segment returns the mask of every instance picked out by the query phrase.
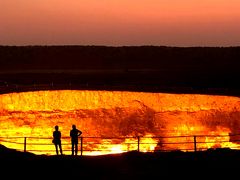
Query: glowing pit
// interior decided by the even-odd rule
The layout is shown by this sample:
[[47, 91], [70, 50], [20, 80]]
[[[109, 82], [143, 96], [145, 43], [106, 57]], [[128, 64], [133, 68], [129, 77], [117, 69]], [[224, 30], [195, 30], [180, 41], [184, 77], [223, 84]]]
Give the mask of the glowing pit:
[[[158, 150], [174, 150], [178, 149], [186, 151], [193, 148], [193, 143], [173, 144], [184, 141], [193, 142], [193, 137], [169, 138], [163, 138], [168, 136], [203, 135], [221, 135], [219, 136], [198, 137], [198, 150], [203, 149], [221, 147], [239, 148], [238, 143], [233, 141], [228, 134], [238, 134], [240, 127], [240, 99], [236, 97], [200, 95], [129, 92], [107, 91], [90, 91], [62, 90], [60, 91], [44, 91], [13, 93], [0, 95], [0, 143], [10, 148], [23, 150], [24, 137], [32, 137], [27, 139], [27, 150], [39, 154], [55, 154], [55, 150], [51, 142], [52, 133], [55, 125], [59, 125], [63, 137], [62, 141], [64, 154], [70, 154], [70, 143], [69, 134], [72, 124], [76, 124], [77, 128], [82, 129], [84, 139], [83, 154], [90, 155], [112, 153], [119, 153], [132, 150], [137, 150], [137, 138], [132, 137], [142, 136], [141, 141], [140, 150], [144, 152]], [[121, 139], [113, 139], [89, 138], [92, 137], [121, 137]]]

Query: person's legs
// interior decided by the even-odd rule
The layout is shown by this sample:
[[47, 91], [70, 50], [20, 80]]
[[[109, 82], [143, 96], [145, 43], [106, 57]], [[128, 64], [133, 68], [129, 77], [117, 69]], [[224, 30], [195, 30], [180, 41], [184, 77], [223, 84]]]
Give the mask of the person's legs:
[[62, 156], [62, 150], [61, 141], [59, 144], [60, 153]]
[[77, 155], [78, 151], [78, 143], [75, 143], [75, 155]]
[[55, 144], [56, 153], [58, 156], [58, 146], [59, 145]]
[[72, 142], [72, 155], [74, 155], [74, 142]]

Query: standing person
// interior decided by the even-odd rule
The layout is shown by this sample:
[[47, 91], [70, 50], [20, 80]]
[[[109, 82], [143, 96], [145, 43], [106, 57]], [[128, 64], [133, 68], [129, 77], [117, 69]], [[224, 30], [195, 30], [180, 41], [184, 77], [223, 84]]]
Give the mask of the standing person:
[[72, 130], [70, 132], [71, 141], [72, 145], [72, 155], [74, 155], [74, 151], [76, 156], [78, 152], [78, 138], [82, 133], [81, 131], [76, 128], [76, 125], [72, 125]]
[[55, 129], [55, 131], [53, 133], [53, 141], [52, 142], [54, 143], [56, 150], [56, 154], [58, 155], [59, 154], [58, 151], [58, 147], [59, 147], [61, 155], [62, 155], [61, 139], [61, 131], [60, 133], [59, 128], [56, 124]]

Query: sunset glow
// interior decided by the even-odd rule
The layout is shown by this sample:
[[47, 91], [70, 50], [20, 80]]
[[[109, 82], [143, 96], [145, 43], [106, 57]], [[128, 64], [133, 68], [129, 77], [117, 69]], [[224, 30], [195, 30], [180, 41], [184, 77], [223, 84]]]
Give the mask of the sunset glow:
[[24, 137], [27, 137], [27, 150], [39, 154], [55, 154], [54, 146], [51, 142], [52, 134], [55, 125], [59, 125], [63, 138], [63, 148], [64, 154], [70, 154], [70, 144], [69, 133], [72, 124], [76, 124], [78, 128], [82, 130], [83, 134], [83, 155], [94, 155], [114, 153], [119, 153], [138, 149], [138, 136], [141, 137], [139, 150], [143, 152], [180, 150], [185, 151], [194, 151], [193, 136], [197, 136], [197, 150], [204, 150], [211, 148], [226, 147], [240, 149], [239, 145], [230, 134], [238, 134], [240, 126], [240, 99], [236, 97], [201, 95], [179, 94], [150, 93], [132, 92], [108, 91], [90, 91], [62, 90], [60, 91], [44, 91], [28, 92], [4, 94], [0, 95], [0, 143], [8, 147], [23, 151], [23, 147]]
[[189, 46], [219, 46], [240, 45], [240, 38], [239, 34], [240, 28], [239, 22], [240, 16], [240, 2], [236, 0], [173, 0], [169, 1], [165, 0], [143, 0], [139, 1], [135, 0], [101, 0], [73, 0], [69, 1], [65, 0], [2, 0], [0, 3], [1, 10], [0, 21], [0, 44], [5, 45], [28, 45], [63, 44], [67, 45], [71, 44], [92, 45], [158, 45]]

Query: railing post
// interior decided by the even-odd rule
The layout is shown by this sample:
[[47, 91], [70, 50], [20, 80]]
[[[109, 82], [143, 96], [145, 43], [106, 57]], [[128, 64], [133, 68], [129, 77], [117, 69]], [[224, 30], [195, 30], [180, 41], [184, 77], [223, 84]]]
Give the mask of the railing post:
[[81, 145], [80, 149], [81, 153], [81, 157], [83, 153], [83, 137], [80, 137]]
[[24, 137], [24, 152], [26, 152], [26, 139], [28, 138]]
[[140, 152], [140, 136], [137, 136], [138, 142], [138, 147], [137, 151]]
[[197, 149], [197, 145], [196, 136], [194, 136], [194, 150], [196, 153]]

